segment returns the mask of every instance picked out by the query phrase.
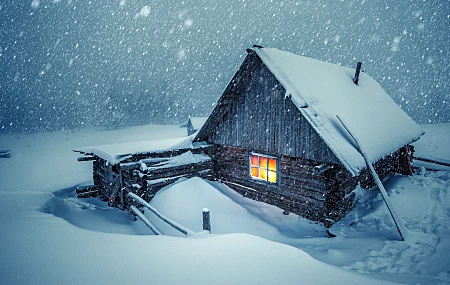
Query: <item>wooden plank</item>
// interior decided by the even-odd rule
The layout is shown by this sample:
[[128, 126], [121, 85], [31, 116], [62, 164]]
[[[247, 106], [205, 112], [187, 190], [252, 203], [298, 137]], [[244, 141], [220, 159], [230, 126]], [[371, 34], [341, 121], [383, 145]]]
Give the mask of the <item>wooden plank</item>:
[[[304, 191], [305, 195], [310, 196], [321, 196], [325, 195], [329, 192], [329, 188], [322, 188], [306, 183], [296, 180], [292, 180], [284, 179], [285, 178], [281, 179], [281, 183], [280, 188], [284, 188], [288, 187], [292, 189], [296, 189], [299, 191]], [[308, 193], [310, 194], [305, 194]]]
[[145, 216], [136, 206], [132, 205], [131, 207], [130, 205], [130, 211], [131, 211], [139, 217], [152, 231], [155, 235], [163, 235], [161, 231], [152, 223], [148, 220]]
[[0, 150], [0, 158], [10, 158], [11, 154], [10, 155], [10, 150]]
[[439, 165], [446, 166], [450, 167], [450, 163], [443, 161], [435, 159], [420, 157], [415, 156], [414, 159], [421, 161], [422, 161]]
[[[286, 187], [285, 189], [281, 189], [275, 186], [260, 184], [258, 185], [256, 181], [251, 181], [233, 176], [224, 176], [221, 181], [227, 182], [225, 181], [236, 183], [252, 189], [257, 192], [264, 193], [271, 193], [285, 196], [286, 197], [294, 198], [296, 201], [304, 203], [313, 205], [318, 208], [324, 208], [324, 204], [323, 201], [318, 200], [311, 197], [307, 197], [303, 195], [297, 191], [291, 191]], [[320, 199], [323, 200], [323, 198]]]
[[312, 205], [305, 203], [301, 203], [296, 200], [290, 199], [281, 195], [277, 195], [276, 193], [272, 193], [268, 192], [262, 193], [258, 191], [254, 191], [252, 188], [228, 181], [224, 181], [225, 184], [236, 191], [244, 196], [255, 200], [264, 202], [280, 207], [280, 208], [299, 215], [314, 221], [323, 222], [325, 217], [324, 214], [324, 209], [319, 209], [312, 207]]
[[165, 222], [172, 227], [182, 233], [186, 235], [191, 235], [195, 233], [191, 230], [185, 227], [170, 219], [164, 215], [155, 208], [150, 205], [145, 201], [143, 200], [138, 196], [132, 193], [129, 193], [128, 196], [136, 201], [152, 212], [163, 221]]
[[97, 189], [96, 190], [85, 192], [77, 194], [77, 197], [80, 198], [85, 198], [96, 197], [100, 195], [100, 191], [101, 190]]
[[92, 156], [86, 156], [84, 157], [78, 157], [77, 160], [79, 162], [89, 161], [93, 161], [97, 159], [96, 158]]

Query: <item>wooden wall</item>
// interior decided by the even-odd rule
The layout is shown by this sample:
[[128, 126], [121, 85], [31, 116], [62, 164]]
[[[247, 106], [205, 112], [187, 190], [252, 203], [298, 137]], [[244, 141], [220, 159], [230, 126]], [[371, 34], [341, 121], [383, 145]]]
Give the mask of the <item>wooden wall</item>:
[[285, 97], [285, 89], [263, 63], [260, 59], [256, 58], [250, 72], [246, 72], [246, 79], [242, 81], [242, 88], [234, 87], [234, 99], [228, 101], [220, 108], [227, 109], [215, 113], [220, 116], [214, 125], [209, 121], [208, 142], [224, 145], [242, 147], [258, 151], [279, 155], [288, 155], [310, 160], [317, 160], [323, 162], [340, 163], [326, 144], [303, 116], [289, 97]]
[[[278, 156], [277, 183], [271, 183], [250, 178], [249, 167], [249, 153], [252, 151], [241, 147], [218, 145], [214, 156], [216, 177], [224, 183], [244, 196], [271, 204], [314, 221], [323, 222], [328, 226], [344, 217], [353, 207], [355, 195], [353, 191], [359, 183], [363, 188], [368, 189], [374, 187], [375, 183], [368, 170], [364, 170], [359, 176], [354, 177], [346, 170], [342, 164], [323, 163], [285, 155]], [[380, 178], [383, 179], [396, 170], [396, 162], [400, 155], [400, 150], [376, 162], [374, 166]]]
[[[283, 155], [278, 157], [277, 183], [270, 183], [263, 181], [256, 180], [250, 177], [249, 170], [249, 150], [244, 148], [231, 146], [218, 146], [214, 159], [216, 163], [217, 174], [217, 178], [230, 187], [245, 196], [277, 206], [283, 209], [314, 221], [320, 222], [324, 222], [328, 215], [327, 201], [333, 196], [336, 189], [331, 187], [335, 177], [327, 172], [320, 173], [317, 167], [322, 164], [312, 160], [307, 160]], [[344, 202], [339, 201], [339, 207]]]
[[144, 162], [149, 169], [141, 169], [141, 163], [130, 165], [122, 171], [124, 191], [123, 195], [125, 204], [125, 208], [132, 204], [130, 200], [127, 196], [127, 193], [132, 192], [149, 202], [157, 192], [164, 187], [169, 185], [181, 178], [201, 177], [201, 178], [213, 180], [212, 164], [214, 163], [211, 160], [199, 163], [191, 163], [172, 167], [151, 169], [159, 162], [153, 161], [146, 161]]
[[195, 176], [213, 180], [214, 175], [212, 168], [213, 164], [212, 160], [205, 161], [198, 163], [188, 163], [181, 165], [167, 167], [163, 164], [172, 158], [183, 154], [189, 151], [195, 154], [204, 154], [211, 155], [212, 151], [212, 147], [206, 147], [195, 149], [186, 149], [155, 153], [142, 154], [134, 155], [120, 164], [120, 170], [123, 188], [120, 194], [121, 203], [123, 208], [127, 208], [131, 204], [127, 195], [128, 191], [134, 193], [149, 202], [155, 194], [162, 188], [171, 184], [182, 178], [190, 178]]
[[[215, 145], [207, 148], [191, 150], [196, 153], [204, 153], [210, 156], [211, 160], [200, 163], [195, 163], [172, 167], [155, 167], [165, 160], [183, 153], [183, 150], [163, 153], [141, 154], [131, 157], [125, 162], [113, 166], [97, 156], [94, 162], [94, 183], [111, 203], [125, 209], [132, 203], [126, 196], [128, 192], [134, 193], [148, 201], [162, 188], [183, 177], [187, 178], [196, 176], [212, 180], [219, 180], [238, 192], [247, 197], [274, 205], [280, 208], [317, 222], [321, 222], [329, 226], [343, 217], [352, 209], [355, 196], [353, 191], [358, 184], [367, 189], [372, 188], [375, 184], [368, 170], [362, 171], [358, 177], [352, 177], [342, 164], [326, 163], [285, 155], [277, 155], [277, 183], [271, 183], [250, 178], [249, 167], [249, 155], [253, 150], [234, 146]], [[398, 164], [406, 150], [402, 149], [376, 162], [374, 166], [381, 180], [398, 169]], [[273, 154], [263, 152], [260, 154]], [[111, 200], [112, 195], [116, 196]]]
[[96, 157], [96, 160], [93, 161], [93, 175], [94, 185], [99, 187], [101, 194], [105, 197], [109, 198], [116, 190], [120, 188], [120, 171], [117, 165], [115, 166], [110, 164], [105, 160], [99, 157]]
[[105, 200], [109, 200], [110, 206], [116, 205], [123, 209], [128, 208], [130, 203], [127, 193], [131, 192], [136, 194], [145, 200], [150, 201], [157, 191], [181, 178], [188, 178], [196, 176], [206, 179], [214, 180], [213, 164], [212, 160], [205, 161], [198, 163], [190, 163], [169, 167], [159, 166], [169, 159], [189, 151], [195, 154], [204, 154], [211, 155], [212, 147], [203, 147], [205, 148], [178, 150], [157, 153], [135, 154], [118, 164], [113, 165], [98, 156], [94, 156], [93, 167], [93, 174], [94, 186], [99, 189]]

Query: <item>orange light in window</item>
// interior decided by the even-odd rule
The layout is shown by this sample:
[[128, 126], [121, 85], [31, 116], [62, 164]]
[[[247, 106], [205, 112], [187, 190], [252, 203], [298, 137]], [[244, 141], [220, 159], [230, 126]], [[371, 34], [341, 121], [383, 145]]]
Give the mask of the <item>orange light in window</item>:
[[268, 169], [271, 170], [276, 171], [276, 159], [272, 158], [269, 158], [268, 160], [269, 162]]
[[251, 158], [251, 165], [254, 166], [259, 166], [258, 156], [252, 155]]
[[262, 168], [267, 169], [267, 162], [268, 158], [264, 157], [261, 156], [260, 158], [260, 162], [259, 167]]
[[276, 183], [277, 179], [276, 181], [276, 172], [272, 171], [268, 171], [268, 181], [275, 183]]
[[267, 170], [263, 169], [260, 169], [259, 176], [261, 179], [266, 180], [267, 180]]
[[277, 162], [276, 158], [266, 156], [258, 154], [250, 154], [250, 175], [251, 177], [266, 181], [273, 183], [277, 183]]
[[255, 178], [259, 177], [259, 169], [256, 167], [251, 167], [251, 176], [253, 177], [257, 177]]

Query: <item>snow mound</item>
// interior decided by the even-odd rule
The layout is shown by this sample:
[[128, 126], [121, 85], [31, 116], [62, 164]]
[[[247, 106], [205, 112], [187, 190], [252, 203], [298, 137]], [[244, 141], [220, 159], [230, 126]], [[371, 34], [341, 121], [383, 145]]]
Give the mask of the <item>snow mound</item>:
[[[292, 214], [283, 216], [283, 210], [271, 205], [246, 198], [237, 193], [225, 185], [220, 183], [206, 181], [197, 177], [189, 179], [182, 178], [178, 182], [159, 191], [151, 201], [150, 204], [168, 217], [194, 231], [198, 232], [202, 230], [202, 208], [210, 209], [212, 234], [237, 233], [247, 233], [278, 241], [283, 237], [297, 237], [326, 236], [324, 227]], [[158, 219], [151, 213], [145, 213], [164, 234], [179, 236], [182, 235]]]
[[[362, 273], [373, 272], [384, 274], [415, 274], [419, 276], [426, 272], [442, 282], [450, 282], [450, 257], [447, 253], [450, 249], [450, 240], [442, 237], [450, 235], [450, 172], [427, 172], [409, 177], [395, 176], [385, 187], [390, 189], [390, 197], [405, 226], [409, 231], [408, 238], [404, 243], [395, 239], [395, 228], [380, 194], [376, 189], [366, 194], [359, 205], [346, 217], [331, 228], [344, 238], [355, 239], [369, 233], [374, 237], [383, 238], [367, 252], [367, 259], [352, 262], [342, 268]], [[433, 284], [436, 280], [428, 280], [426, 284]]]
[[117, 208], [109, 207], [106, 202], [97, 197], [80, 199], [76, 197], [75, 186], [69, 188], [57, 191], [54, 194], [40, 209], [42, 213], [51, 214], [62, 219], [79, 228], [104, 233], [112, 233], [138, 235], [148, 235], [148, 229], [143, 225], [135, 223], [131, 216]]

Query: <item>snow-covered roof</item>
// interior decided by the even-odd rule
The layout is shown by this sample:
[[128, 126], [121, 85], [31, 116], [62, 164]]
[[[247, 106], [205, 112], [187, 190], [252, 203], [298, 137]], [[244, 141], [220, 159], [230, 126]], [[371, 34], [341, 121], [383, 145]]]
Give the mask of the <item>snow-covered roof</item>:
[[122, 143], [103, 145], [84, 147], [72, 150], [76, 152], [89, 155], [95, 155], [104, 159], [114, 164], [118, 163], [128, 158], [133, 154], [150, 153], [162, 152], [166, 151], [182, 149], [190, 149], [194, 148], [192, 141], [194, 137], [192, 135], [188, 137], [182, 137], [167, 139], [157, 140], [126, 143]]
[[374, 162], [395, 151], [401, 147], [418, 139], [424, 133], [421, 129], [391, 98], [378, 83], [365, 73], [360, 74], [358, 86], [353, 83], [354, 69], [340, 66], [301, 56], [271, 48], [256, 48], [252, 48], [286, 90], [286, 96], [290, 96], [293, 102], [346, 168], [354, 175], [358, 173], [367, 166], [363, 157], [358, 150], [355, 142], [342, 125], [337, 116], [344, 122], [352, 135], [359, 140], [360, 146], [367, 154], [370, 161]]

